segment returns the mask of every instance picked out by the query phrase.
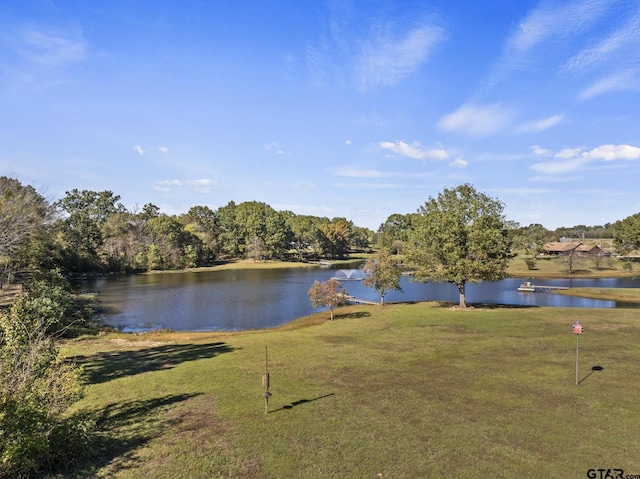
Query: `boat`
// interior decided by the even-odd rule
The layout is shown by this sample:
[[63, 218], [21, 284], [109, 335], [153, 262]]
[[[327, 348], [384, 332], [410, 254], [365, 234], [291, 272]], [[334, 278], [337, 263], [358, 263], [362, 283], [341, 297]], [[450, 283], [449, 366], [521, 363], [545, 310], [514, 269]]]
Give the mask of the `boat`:
[[536, 288], [531, 282], [527, 281], [521, 284], [517, 289], [518, 292], [535, 292]]

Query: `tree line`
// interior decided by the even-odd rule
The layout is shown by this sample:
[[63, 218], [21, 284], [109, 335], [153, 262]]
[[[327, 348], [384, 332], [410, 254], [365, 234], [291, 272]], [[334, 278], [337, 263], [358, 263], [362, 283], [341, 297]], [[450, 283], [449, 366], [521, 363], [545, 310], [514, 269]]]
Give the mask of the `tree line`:
[[210, 265], [219, 260], [244, 258], [306, 261], [321, 258], [345, 258], [350, 251], [367, 249], [375, 239], [375, 232], [358, 226], [345, 218], [329, 218], [295, 214], [289, 211], [277, 211], [263, 202], [252, 201], [236, 204], [233, 200], [215, 210], [205, 206], [193, 206], [186, 214], [168, 215], [160, 212], [159, 207], [151, 203], [132, 210], [126, 208], [112, 191], [71, 190], [59, 201], [50, 202], [34, 188], [9, 177], [0, 177], [0, 277], [5, 281], [18, 266], [45, 269], [59, 268], [65, 272], [124, 272], [190, 268]]

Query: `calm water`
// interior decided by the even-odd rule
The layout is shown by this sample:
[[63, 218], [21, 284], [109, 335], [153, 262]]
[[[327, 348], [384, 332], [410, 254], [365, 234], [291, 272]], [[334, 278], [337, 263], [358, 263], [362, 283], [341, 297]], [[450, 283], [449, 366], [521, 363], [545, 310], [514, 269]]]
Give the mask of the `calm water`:
[[[356, 278], [362, 278], [360, 270], [340, 270], [317, 268], [295, 269], [210, 271], [206, 272], [179, 272], [92, 279], [77, 285], [80, 289], [97, 293], [107, 311], [103, 319], [108, 324], [126, 331], [142, 331], [160, 329], [170, 329], [178, 331], [206, 331], [221, 330], [232, 331], [274, 327], [315, 312], [306, 293], [315, 280], [323, 281], [333, 277], [338, 277], [348, 293], [358, 298], [379, 302], [379, 295]], [[523, 279], [507, 279], [495, 282], [469, 283], [467, 287], [467, 303], [477, 303], [599, 308], [608, 308], [625, 306], [636, 307], [640, 305], [593, 300], [542, 292], [530, 293], [516, 292]], [[431, 300], [458, 302], [458, 292], [454, 285], [443, 283], [416, 283], [407, 278], [401, 278], [402, 292], [390, 291], [385, 298], [386, 302]], [[578, 287], [640, 287], [640, 278], [606, 279], [536, 279], [533, 284], [544, 285]]]

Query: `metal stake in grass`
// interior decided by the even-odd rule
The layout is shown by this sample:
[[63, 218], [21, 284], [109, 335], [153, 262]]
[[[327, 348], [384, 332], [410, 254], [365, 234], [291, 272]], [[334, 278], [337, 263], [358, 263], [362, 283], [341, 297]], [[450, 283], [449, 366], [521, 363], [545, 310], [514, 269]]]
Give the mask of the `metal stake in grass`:
[[575, 322], [572, 327], [572, 331], [576, 336], [576, 385], [578, 385], [579, 381], [578, 377], [579, 365], [578, 359], [579, 355], [579, 337], [583, 332], [583, 327], [581, 323], [579, 322]]
[[272, 395], [269, 391], [270, 381], [268, 369], [268, 353], [267, 346], [265, 346], [265, 373], [262, 377], [262, 382], [264, 389], [263, 397], [265, 398], [265, 414], [269, 413], [268, 412], [268, 405], [269, 399]]

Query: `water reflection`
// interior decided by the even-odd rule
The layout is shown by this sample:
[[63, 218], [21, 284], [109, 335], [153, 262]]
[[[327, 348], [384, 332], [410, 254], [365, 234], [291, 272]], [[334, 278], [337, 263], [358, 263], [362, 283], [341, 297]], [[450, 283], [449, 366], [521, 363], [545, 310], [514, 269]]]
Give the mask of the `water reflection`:
[[[97, 292], [107, 310], [104, 320], [109, 324], [127, 331], [166, 329], [181, 331], [243, 330], [275, 327], [314, 312], [306, 292], [315, 280], [324, 281], [338, 275], [336, 270], [320, 268], [231, 270], [201, 272], [178, 272], [120, 277], [109, 277], [86, 280], [79, 285], [82, 289]], [[466, 290], [468, 303], [595, 308], [621, 307], [621, 303], [566, 296], [549, 292], [519, 293], [517, 289], [523, 279], [511, 278], [495, 282], [469, 283]], [[386, 302], [431, 300], [435, 301], [458, 302], [458, 291], [455, 286], [445, 283], [417, 283], [404, 276], [401, 281], [402, 292], [390, 291], [385, 298]], [[589, 287], [640, 287], [638, 278], [605, 278], [601, 279], [535, 279], [534, 284], [552, 286]], [[364, 286], [363, 281], [343, 281], [343, 285], [354, 297], [379, 302], [379, 296], [374, 290]]]

